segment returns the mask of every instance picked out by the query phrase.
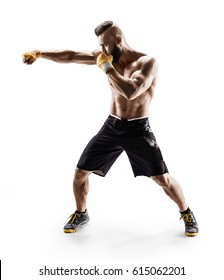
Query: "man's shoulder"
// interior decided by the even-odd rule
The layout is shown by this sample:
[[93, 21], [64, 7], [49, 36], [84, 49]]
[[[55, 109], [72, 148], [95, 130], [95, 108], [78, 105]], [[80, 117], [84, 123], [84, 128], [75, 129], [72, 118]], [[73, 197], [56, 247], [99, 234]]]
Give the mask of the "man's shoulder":
[[144, 63], [151, 62], [155, 62], [156, 61], [155, 57], [151, 56], [147, 54], [141, 53], [139, 53], [139, 56], [138, 61], [141, 62], [146, 62]]
[[102, 50], [98, 49], [94, 50], [93, 49], [92, 53], [95, 58], [96, 59], [102, 52]]
[[156, 59], [153, 57], [149, 55], [143, 53], [139, 53], [138, 55], [138, 59], [136, 61], [136, 65], [138, 70], [140, 70], [147, 75], [150, 73], [156, 73], [158, 68], [158, 64]]
[[150, 68], [156, 65], [158, 65], [157, 60], [153, 57], [149, 55], [145, 54], [141, 54], [138, 59], [137, 62], [139, 65], [148, 67]]

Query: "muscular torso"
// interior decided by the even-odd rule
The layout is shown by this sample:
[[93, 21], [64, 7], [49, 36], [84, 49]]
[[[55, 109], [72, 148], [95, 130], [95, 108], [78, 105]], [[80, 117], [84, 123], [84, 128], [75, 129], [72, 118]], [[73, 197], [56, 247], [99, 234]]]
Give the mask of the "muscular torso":
[[[114, 115], [125, 119], [129, 119], [143, 117], [147, 117], [149, 113], [149, 105], [153, 96], [156, 83], [156, 77], [155, 77], [150, 87], [143, 93], [139, 96], [134, 99], [129, 100], [124, 97], [116, 91], [116, 90], [110, 82], [109, 83], [111, 89], [112, 95], [110, 113]], [[135, 71], [139, 69], [139, 64], [138, 60], [129, 64], [124, 67], [122, 67], [119, 65], [114, 64], [115, 69], [122, 75], [128, 78], [132, 77], [131, 76]], [[139, 58], [143, 55], [138, 54]]]

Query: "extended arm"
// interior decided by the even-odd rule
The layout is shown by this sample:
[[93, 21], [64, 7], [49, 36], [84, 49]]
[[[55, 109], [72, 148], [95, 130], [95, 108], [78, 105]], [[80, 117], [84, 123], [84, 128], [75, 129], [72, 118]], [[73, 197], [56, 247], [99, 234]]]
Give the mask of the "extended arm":
[[36, 59], [41, 57], [50, 60], [60, 63], [76, 63], [83, 64], [92, 65], [96, 64], [96, 60], [98, 53], [97, 51], [89, 52], [80, 52], [69, 50], [57, 50], [55, 51], [37, 51], [27, 52], [23, 54], [23, 62], [27, 64], [32, 64]]

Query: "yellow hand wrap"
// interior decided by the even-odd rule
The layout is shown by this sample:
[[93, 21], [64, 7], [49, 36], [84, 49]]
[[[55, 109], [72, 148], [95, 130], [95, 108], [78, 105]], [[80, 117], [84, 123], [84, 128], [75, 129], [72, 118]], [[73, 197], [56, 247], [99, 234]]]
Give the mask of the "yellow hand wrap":
[[36, 59], [42, 57], [42, 55], [41, 51], [34, 51], [30, 52], [27, 52], [23, 54], [23, 60], [24, 62], [29, 61], [29, 60], [34, 62]]
[[111, 55], [108, 56], [103, 53], [101, 53], [97, 58], [97, 63], [98, 67], [102, 69], [106, 74], [110, 69], [114, 68], [112, 64], [113, 58], [113, 56]]

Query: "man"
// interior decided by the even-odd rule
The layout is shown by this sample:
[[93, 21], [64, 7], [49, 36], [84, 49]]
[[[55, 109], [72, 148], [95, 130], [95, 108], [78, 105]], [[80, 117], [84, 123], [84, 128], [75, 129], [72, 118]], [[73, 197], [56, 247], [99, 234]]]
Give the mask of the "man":
[[32, 64], [36, 59], [40, 57], [62, 63], [76, 63], [92, 65], [97, 64], [106, 74], [111, 91], [112, 97], [110, 109], [110, 114], [99, 132], [88, 144], [82, 154], [78, 162], [74, 177], [73, 187], [77, 210], [69, 217], [70, 219], [64, 227], [64, 233], [74, 233], [83, 225], [89, 221], [89, 217], [86, 208], [86, 201], [89, 188], [89, 174], [94, 173], [103, 176], [105, 176], [115, 161], [122, 152], [125, 151], [129, 159], [135, 176], [145, 175], [149, 177], [162, 187], [165, 192], [178, 206], [181, 216], [185, 223], [185, 234], [188, 236], [196, 236], [199, 231], [198, 225], [192, 212], [186, 204], [183, 192], [178, 182], [170, 176], [158, 145], [149, 124], [148, 115], [148, 108], [154, 94], [157, 77], [157, 63], [155, 59], [143, 53], [133, 50], [126, 42], [123, 32], [116, 24], [111, 21], [106, 21], [95, 28], [95, 33], [98, 38], [100, 49], [89, 52], [79, 52], [67, 50], [59, 51], [38, 51], [28, 52], [23, 55], [23, 61], [27, 64]]

